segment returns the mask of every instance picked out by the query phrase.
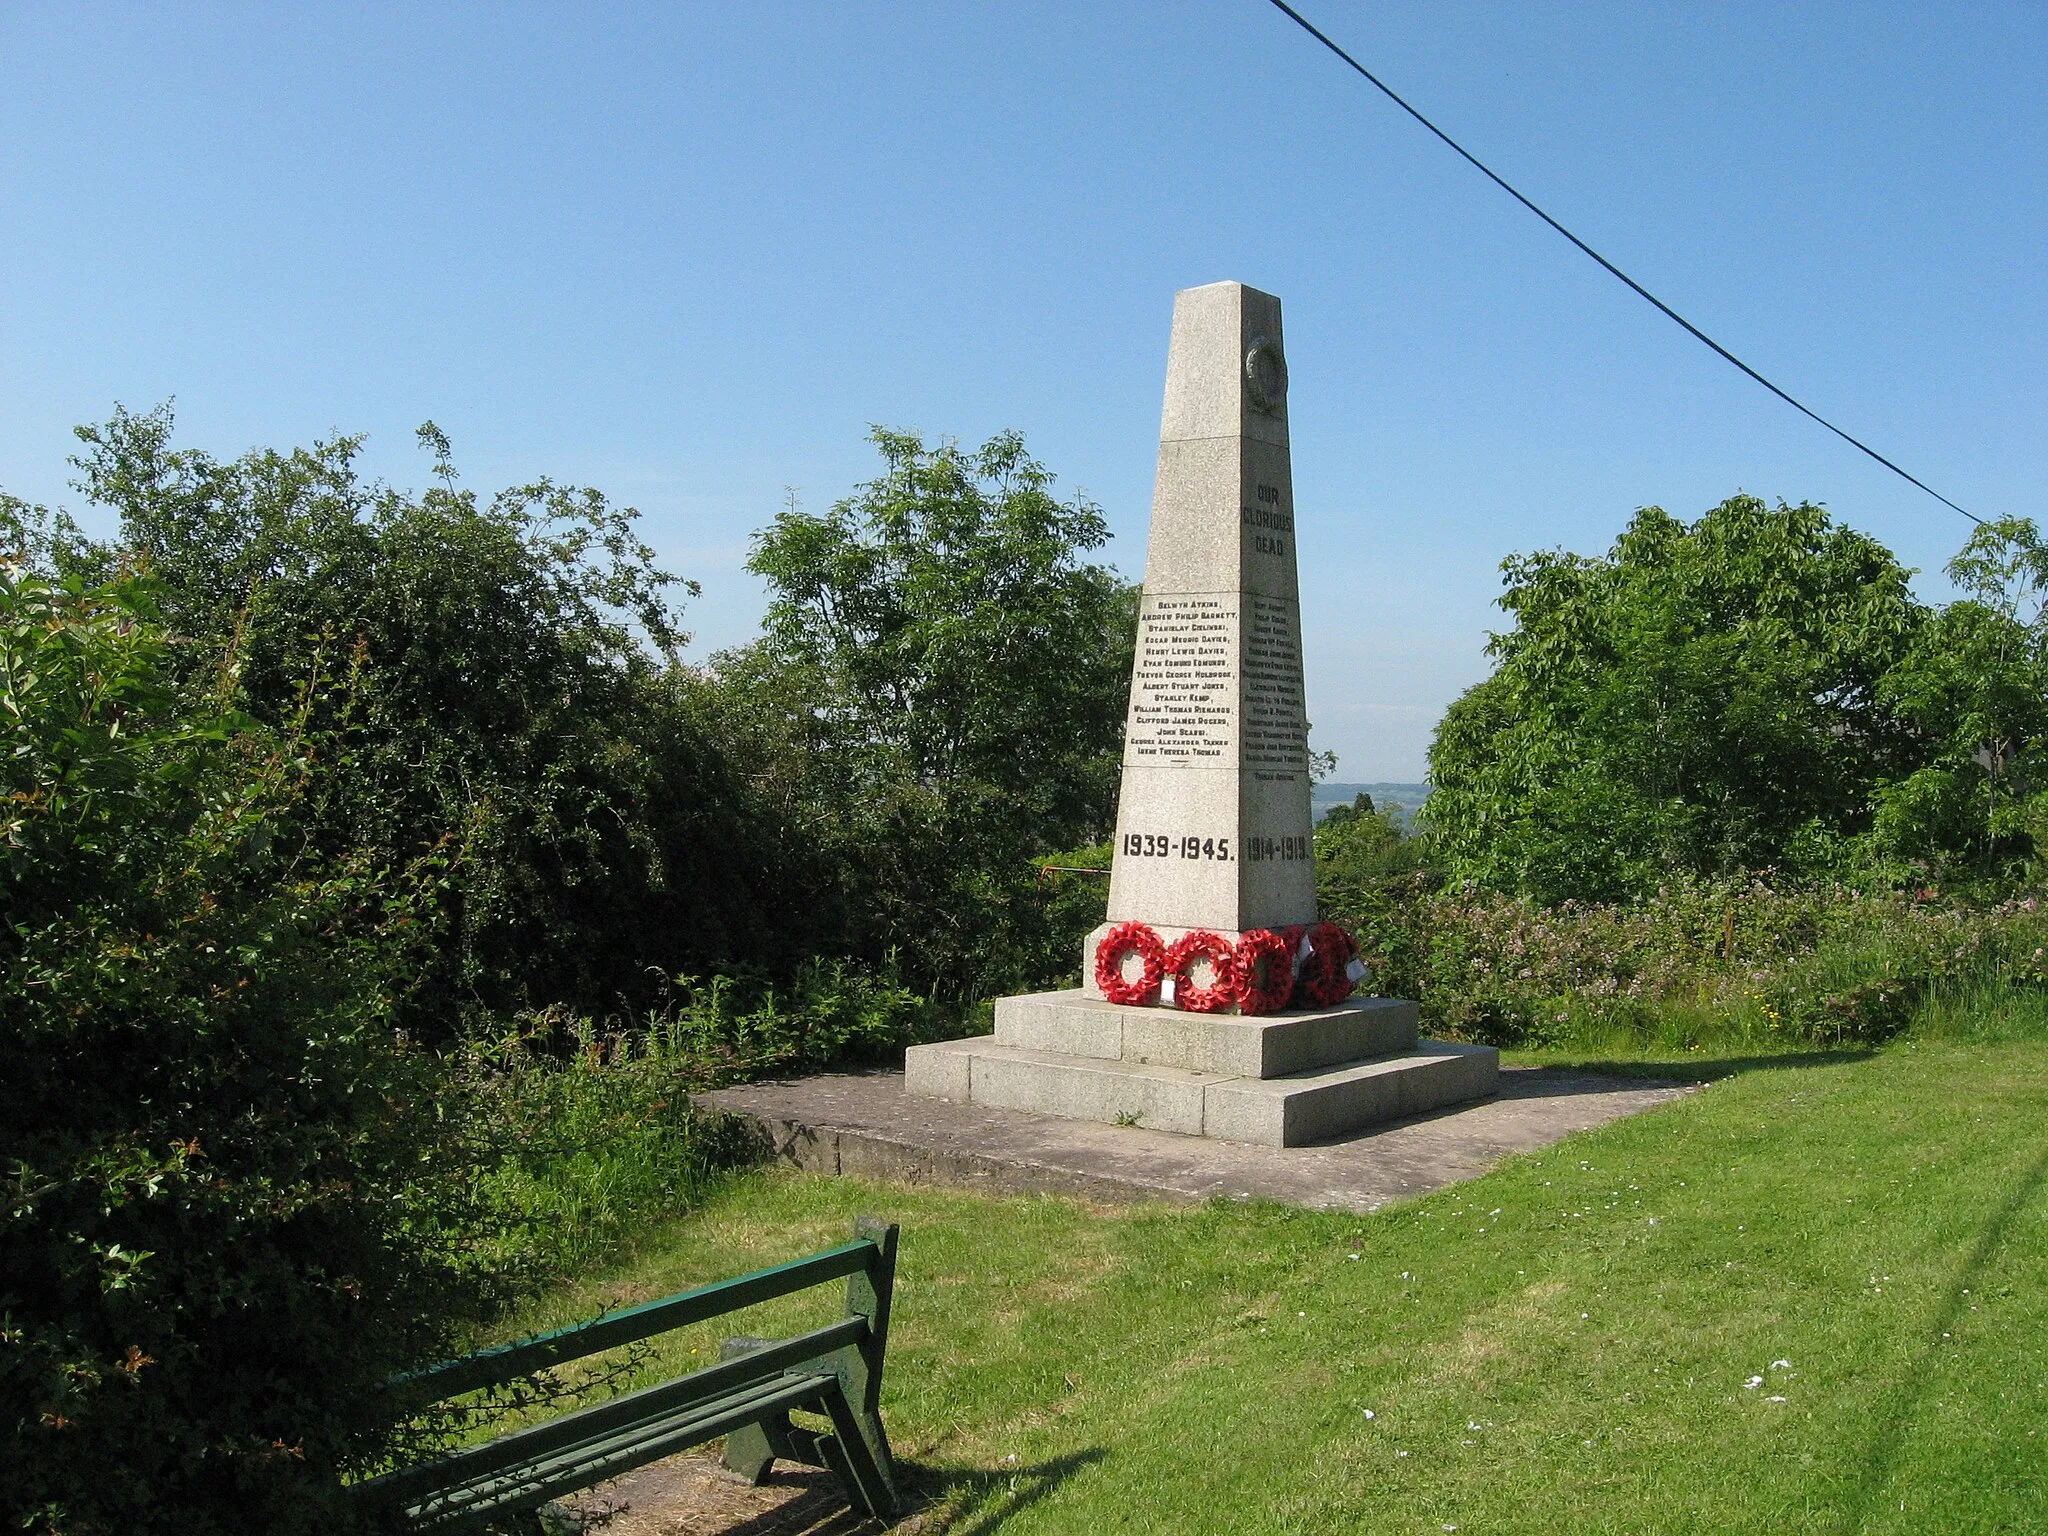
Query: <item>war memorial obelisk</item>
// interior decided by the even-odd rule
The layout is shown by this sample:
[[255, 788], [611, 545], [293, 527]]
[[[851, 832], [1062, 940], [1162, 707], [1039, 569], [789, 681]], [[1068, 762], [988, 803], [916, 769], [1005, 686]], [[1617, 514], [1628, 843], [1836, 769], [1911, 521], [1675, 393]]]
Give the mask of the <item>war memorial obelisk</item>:
[[1362, 972], [1348, 934], [1317, 920], [1284, 343], [1279, 299], [1233, 281], [1184, 290], [1176, 296], [1145, 579], [1141, 599], [1106, 923], [1084, 945], [1081, 988], [998, 1000], [995, 1035], [912, 1048], [905, 1080], [909, 1093], [1274, 1146], [1299, 1145], [1496, 1091], [1498, 1053], [1491, 1048], [1419, 1039], [1414, 1002], [1347, 995]]
[[1245, 930], [1314, 924], [1316, 915], [1292, 484], [1286, 410], [1287, 376], [1278, 299], [1233, 282], [1185, 290], [1176, 299], [1146, 571], [1140, 609], [1108, 912], [1109, 921], [1146, 920], [1170, 940], [1192, 929], [1212, 929], [1234, 940]]

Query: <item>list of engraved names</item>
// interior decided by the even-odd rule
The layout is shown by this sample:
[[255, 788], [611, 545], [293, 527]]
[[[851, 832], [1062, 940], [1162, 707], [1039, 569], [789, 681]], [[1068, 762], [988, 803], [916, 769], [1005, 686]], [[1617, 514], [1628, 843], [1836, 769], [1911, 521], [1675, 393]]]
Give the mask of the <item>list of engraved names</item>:
[[1134, 763], [1218, 767], [1231, 766], [1236, 746], [1238, 607], [1235, 595], [1178, 595], [1146, 598], [1141, 608], [1127, 742], [1127, 760]]
[[1249, 628], [1243, 648], [1243, 766], [1264, 778], [1285, 780], [1307, 771], [1303, 670], [1293, 604], [1252, 596], [1245, 598], [1249, 608]]

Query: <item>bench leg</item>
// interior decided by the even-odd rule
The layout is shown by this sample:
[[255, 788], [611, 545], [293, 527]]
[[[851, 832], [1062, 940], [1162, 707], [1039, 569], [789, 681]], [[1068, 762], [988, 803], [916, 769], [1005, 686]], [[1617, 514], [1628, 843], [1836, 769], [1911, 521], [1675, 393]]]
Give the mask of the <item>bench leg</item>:
[[[835, 1434], [822, 1435], [794, 1426], [785, 1411], [773, 1414], [727, 1435], [723, 1456], [724, 1466], [758, 1485], [765, 1481], [776, 1459], [829, 1468], [844, 1488], [851, 1504], [878, 1519], [888, 1519], [896, 1505], [892, 1452], [879, 1416], [865, 1401], [858, 1405], [846, 1394], [843, 1375], [841, 1384], [828, 1388], [817, 1402], [802, 1405], [823, 1411], [832, 1420]], [[720, 1359], [735, 1359], [761, 1347], [766, 1341], [744, 1337], [723, 1340]], [[867, 1360], [857, 1353], [850, 1352], [844, 1366], [860, 1383], [868, 1380]]]
[[744, 1477], [757, 1486], [765, 1482], [779, 1451], [765, 1424], [758, 1423], [745, 1426], [728, 1434], [725, 1440], [722, 1461], [726, 1468]]
[[723, 1465], [758, 1486], [765, 1482], [776, 1460], [839, 1471], [823, 1447], [831, 1438], [793, 1425], [786, 1413], [777, 1413], [729, 1434], [724, 1442]]
[[[803, 1454], [811, 1448], [797, 1443], [797, 1437], [806, 1433], [793, 1427], [786, 1412], [779, 1412], [727, 1435], [721, 1463], [728, 1469], [744, 1477], [757, 1486], [765, 1482], [777, 1458], [814, 1465], [822, 1465], [813, 1455]], [[718, 1356], [723, 1361], [739, 1358], [774, 1342], [751, 1335], [722, 1339]]]
[[836, 1431], [829, 1454], [837, 1452], [834, 1470], [845, 1484], [853, 1502], [874, 1518], [887, 1519], [894, 1511], [896, 1500], [886, 1440], [878, 1446], [871, 1441], [865, 1415], [857, 1412], [842, 1390], [836, 1387], [824, 1393], [824, 1404]]

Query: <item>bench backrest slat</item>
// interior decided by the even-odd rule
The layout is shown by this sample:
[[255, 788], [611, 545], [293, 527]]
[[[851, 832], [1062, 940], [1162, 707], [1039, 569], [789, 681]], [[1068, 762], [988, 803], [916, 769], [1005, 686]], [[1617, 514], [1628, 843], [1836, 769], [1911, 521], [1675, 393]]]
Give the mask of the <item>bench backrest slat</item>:
[[871, 1270], [883, 1255], [875, 1241], [863, 1239], [817, 1254], [445, 1362], [391, 1380], [390, 1389], [420, 1405], [512, 1381], [542, 1369], [742, 1309], [843, 1276]]
[[870, 1330], [865, 1317], [853, 1316], [723, 1363], [702, 1368], [682, 1377], [618, 1397], [383, 1476], [361, 1485], [363, 1496], [384, 1504], [410, 1502], [420, 1491], [446, 1489], [512, 1467], [530, 1465], [563, 1448], [659, 1412], [709, 1402], [865, 1340]]

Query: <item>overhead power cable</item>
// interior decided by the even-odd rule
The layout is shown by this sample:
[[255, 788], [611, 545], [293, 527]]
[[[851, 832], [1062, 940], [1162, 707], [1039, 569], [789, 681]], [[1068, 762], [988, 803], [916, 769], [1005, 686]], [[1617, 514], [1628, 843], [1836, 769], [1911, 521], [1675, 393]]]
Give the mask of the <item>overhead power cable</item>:
[[1464, 148], [1284, 0], [1271, 0], [1272, 4], [1441, 141], [1623, 284], [1707, 347], [1764, 388], [1886, 468], [1977, 525], [1984, 521], [1952, 501], [1883, 455], [1796, 399], [1666, 304]]

